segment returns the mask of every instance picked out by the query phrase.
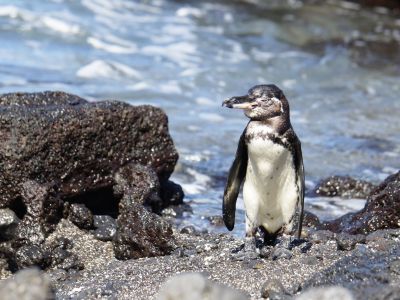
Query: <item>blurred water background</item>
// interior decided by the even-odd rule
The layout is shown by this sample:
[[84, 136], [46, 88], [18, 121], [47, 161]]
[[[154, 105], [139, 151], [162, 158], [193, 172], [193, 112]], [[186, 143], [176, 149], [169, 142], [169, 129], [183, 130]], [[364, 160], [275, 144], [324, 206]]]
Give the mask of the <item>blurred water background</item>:
[[[290, 102], [292, 123], [302, 142], [307, 184], [311, 188], [321, 179], [330, 175], [348, 175], [377, 183], [400, 168], [400, 15], [382, 7], [366, 8], [352, 2], [338, 1], [265, 1], [261, 0], [233, 1], [99, 0], [7, 1], [0, 0], [0, 92], [58, 90], [74, 93], [90, 100], [116, 99], [135, 104], [151, 104], [163, 108], [169, 116], [170, 130], [180, 155], [180, 160], [172, 179], [183, 186], [187, 200], [195, 212], [178, 221], [182, 224], [193, 224], [201, 228], [211, 228], [207, 217], [219, 215], [225, 179], [236, 149], [237, 141], [248, 120], [240, 112], [221, 108], [223, 98], [244, 93], [255, 84], [274, 83], [282, 88]], [[306, 198], [307, 208], [325, 220], [362, 207], [365, 201], [321, 198]], [[243, 207], [240, 202], [236, 234], [243, 235]], [[222, 227], [211, 230], [224, 231]]]

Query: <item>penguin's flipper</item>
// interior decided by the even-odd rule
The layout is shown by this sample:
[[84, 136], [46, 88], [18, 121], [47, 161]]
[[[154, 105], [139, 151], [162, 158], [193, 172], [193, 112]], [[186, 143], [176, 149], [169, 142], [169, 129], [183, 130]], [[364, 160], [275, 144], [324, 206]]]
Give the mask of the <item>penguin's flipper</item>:
[[222, 210], [223, 212], [223, 219], [226, 226], [229, 231], [233, 230], [235, 221], [235, 215], [236, 203], [240, 188], [246, 174], [248, 157], [247, 147], [245, 141], [245, 130], [242, 134], [239, 141], [237, 150], [235, 158], [233, 163], [230, 169], [224, 193]]
[[301, 144], [297, 137], [296, 136], [294, 143], [294, 147], [293, 156], [296, 173], [296, 177], [298, 189], [298, 197], [300, 205], [300, 210], [298, 228], [298, 232], [297, 236], [300, 240], [301, 235], [303, 219], [304, 215], [304, 204], [305, 186], [305, 182], [304, 167], [302, 155]]

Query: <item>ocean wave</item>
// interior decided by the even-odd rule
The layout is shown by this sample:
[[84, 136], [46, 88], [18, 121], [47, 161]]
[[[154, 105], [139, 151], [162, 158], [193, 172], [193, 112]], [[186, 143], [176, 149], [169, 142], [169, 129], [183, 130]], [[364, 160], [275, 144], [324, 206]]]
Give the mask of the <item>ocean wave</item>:
[[88, 43], [95, 48], [106, 51], [106, 52], [118, 54], [131, 54], [137, 52], [138, 48], [135, 44], [115, 37], [109, 36], [106, 41], [100, 39], [95, 37], [88, 37], [87, 40]]
[[6, 6], [0, 6], [0, 17], [7, 17], [13, 19], [21, 20], [22, 21], [19, 25], [24, 31], [31, 30], [37, 28], [39, 29], [44, 28], [50, 29], [51, 31], [68, 35], [74, 35], [81, 34], [83, 31], [79, 25], [67, 20], [61, 19], [69, 16], [65, 14], [56, 15], [47, 15], [42, 12], [41, 13], [37, 13], [11, 5]]
[[80, 68], [76, 73], [77, 77], [88, 78], [97, 78], [99, 77], [112, 78], [119, 77], [117, 78], [126, 77], [138, 79], [142, 77], [140, 73], [136, 70], [128, 66], [118, 62], [100, 60], [96, 60]]

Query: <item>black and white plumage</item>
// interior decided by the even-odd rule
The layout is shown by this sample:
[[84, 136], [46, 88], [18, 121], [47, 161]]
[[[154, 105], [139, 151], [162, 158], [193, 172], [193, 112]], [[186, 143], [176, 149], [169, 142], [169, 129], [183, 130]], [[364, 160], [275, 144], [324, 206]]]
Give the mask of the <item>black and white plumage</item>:
[[235, 159], [230, 169], [224, 194], [223, 205], [223, 217], [226, 227], [230, 230], [234, 229], [236, 202], [240, 188], [243, 182], [243, 196], [246, 214], [246, 236], [250, 237], [255, 235], [257, 228], [261, 227], [268, 236], [275, 236], [280, 233], [292, 234], [293, 230], [293, 224], [298, 220], [298, 237], [300, 237], [302, 226], [304, 199], [304, 172], [301, 145], [290, 123], [289, 108], [288, 102], [282, 91], [276, 85], [257, 85], [250, 89], [247, 95], [228, 99], [223, 102], [225, 107], [243, 109], [245, 114], [250, 120], [240, 138]]

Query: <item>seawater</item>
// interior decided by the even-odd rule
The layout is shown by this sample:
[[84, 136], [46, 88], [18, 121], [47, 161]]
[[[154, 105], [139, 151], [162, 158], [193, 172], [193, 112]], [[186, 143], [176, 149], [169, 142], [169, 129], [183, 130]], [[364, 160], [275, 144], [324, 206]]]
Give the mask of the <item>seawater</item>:
[[[110, 1], [102, 0], [0, 1], [0, 92], [58, 90], [74, 93], [91, 100], [118, 99], [135, 105], [149, 104], [161, 107], [169, 116], [170, 130], [181, 157], [172, 179], [182, 185], [186, 194], [186, 201], [192, 205], [194, 212], [179, 221], [181, 225], [194, 224], [198, 227], [222, 231], [226, 229], [210, 227], [207, 216], [219, 215], [225, 179], [236, 149], [237, 141], [247, 121], [241, 112], [222, 108], [221, 103], [226, 97], [243, 94], [255, 84], [274, 83], [282, 88], [290, 102], [292, 123], [302, 142], [308, 189], [312, 188], [318, 180], [333, 174], [346, 175], [377, 182], [399, 169], [400, 163], [400, 79], [400, 18], [387, 9], [363, 8], [353, 3], [342, 1], [331, 1], [309, 4], [294, 0], [280, 1], [175, 1], [159, 0], [137, 1], [120, 0]], [[329, 219], [360, 208], [365, 204], [362, 200], [306, 198], [307, 207], [324, 219]], [[236, 234], [243, 234], [243, 207], [240, 200]]]

